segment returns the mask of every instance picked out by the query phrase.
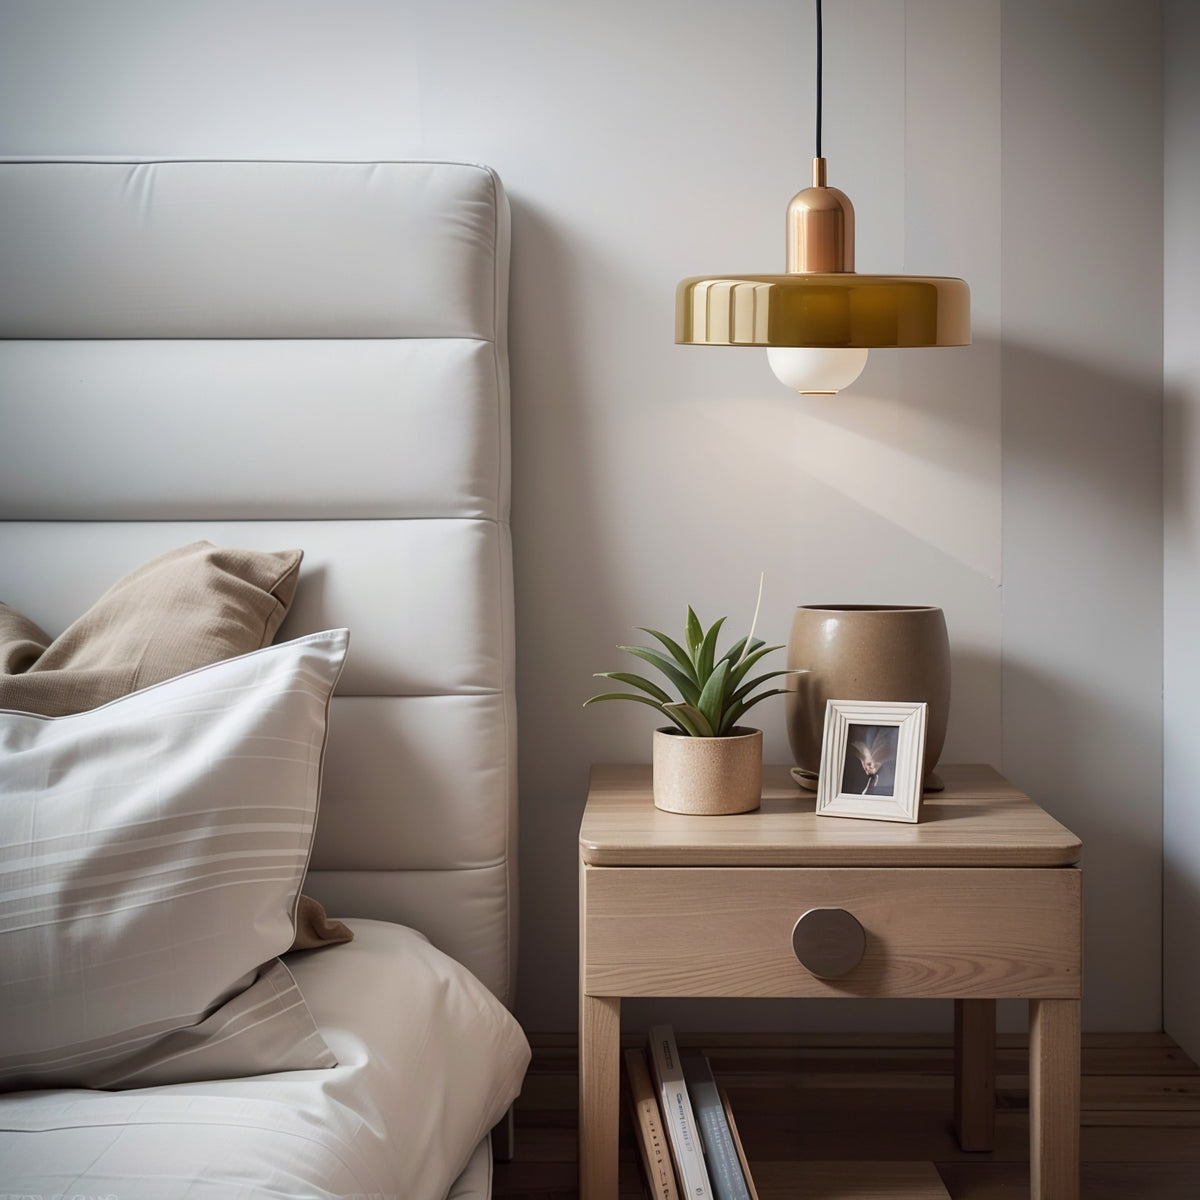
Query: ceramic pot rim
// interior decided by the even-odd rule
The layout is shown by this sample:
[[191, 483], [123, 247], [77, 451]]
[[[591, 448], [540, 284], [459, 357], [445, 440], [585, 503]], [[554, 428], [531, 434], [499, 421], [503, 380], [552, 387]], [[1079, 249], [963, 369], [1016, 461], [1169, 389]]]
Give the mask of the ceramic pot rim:
[[920, 605], [880, 605], [858, 604], [824, 604], [820, 605], [796, 605], [798, 611], [831, 612], [835, 613], [856, 612], [937, 612], [942, 610], [938, 606]]
[[762, 731], [751, 727], [734, 726], [729, 734], [710, 737], [694, 737], [675, 726], [659, 727], [654, 732], [675, 736], [689, 740], [702, 741], [714, 741], [729, 742], [756, 735], [760, 735]]

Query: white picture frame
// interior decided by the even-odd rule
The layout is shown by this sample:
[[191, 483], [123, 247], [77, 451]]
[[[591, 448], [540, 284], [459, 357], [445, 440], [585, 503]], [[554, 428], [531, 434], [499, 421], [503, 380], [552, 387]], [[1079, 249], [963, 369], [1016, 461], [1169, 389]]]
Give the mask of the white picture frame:
[[917, 823], [923, 778], [927, 714], [926, 702], [883, 702], [828, 699], [826, 708], [816, 801], [816, 815]]

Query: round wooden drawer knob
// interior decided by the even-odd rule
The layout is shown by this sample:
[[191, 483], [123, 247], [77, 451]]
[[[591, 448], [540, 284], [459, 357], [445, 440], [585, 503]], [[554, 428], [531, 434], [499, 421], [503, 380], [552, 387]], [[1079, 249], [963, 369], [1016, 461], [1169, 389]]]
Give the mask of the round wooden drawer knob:
[[792, 944], [796, 959], [814, 975], [820, 978], [834, 978], [846, 974], [857, 966], [863, 957], [866, 941], [864, 930], [856, 918], [842, 908], [810, 909], [797, 920], [792, 936]]

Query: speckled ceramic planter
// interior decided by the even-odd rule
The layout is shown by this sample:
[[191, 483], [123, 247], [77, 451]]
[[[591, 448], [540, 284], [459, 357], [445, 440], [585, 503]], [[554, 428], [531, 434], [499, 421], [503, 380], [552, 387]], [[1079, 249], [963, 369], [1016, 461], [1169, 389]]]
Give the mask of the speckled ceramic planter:
[[725, 815], [751, 811], [760, 807], [762, 787], [762, 731], [736, 726], [730, 736], [705, 738], [691, 737], [669, 728], [656, 730], [653, 735], [653, 796], [655, 806], [669, 812], [698, 815]]
[[941, 782], [932, 773], [943, 748], [949, 712], [950, 690], [950, 655], [947, 629], [942, 609], [934, 607], [830, 605], [796, 608], [787, 649], [787, 666], [806, 672], [787, 679], [787, 726], [798, 782], [815, 790], [819, 769], [827, 699], [874, 701], [924, 701], [929, 707], [924, 761], [926, 790], [940, 790]]

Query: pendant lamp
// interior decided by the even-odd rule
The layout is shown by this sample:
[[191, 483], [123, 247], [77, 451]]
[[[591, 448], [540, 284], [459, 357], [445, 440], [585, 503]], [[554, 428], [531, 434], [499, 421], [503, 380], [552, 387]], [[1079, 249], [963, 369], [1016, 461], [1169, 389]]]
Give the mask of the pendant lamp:
[[853, 383], [865, 366], [868, 348], [970, 345], [970, 302], [968, 285], [961, 279], [945, 277], [856, 274], [854, 267], [854, 209], [847, 195], [827, 183], [827, 163], [821, 152], [822, 34], [821, 0], [815, 0], [817, 28], [816, 156], [813, 160], [812, 185], [799, 192], [789, 203], [786, 220], [786, 273], [691, 277], [678, 284], [676, 303], [676, 343], [689, 345], [766, 347], [771, 368], [781, 381], [801, 394], [833, 394]]

